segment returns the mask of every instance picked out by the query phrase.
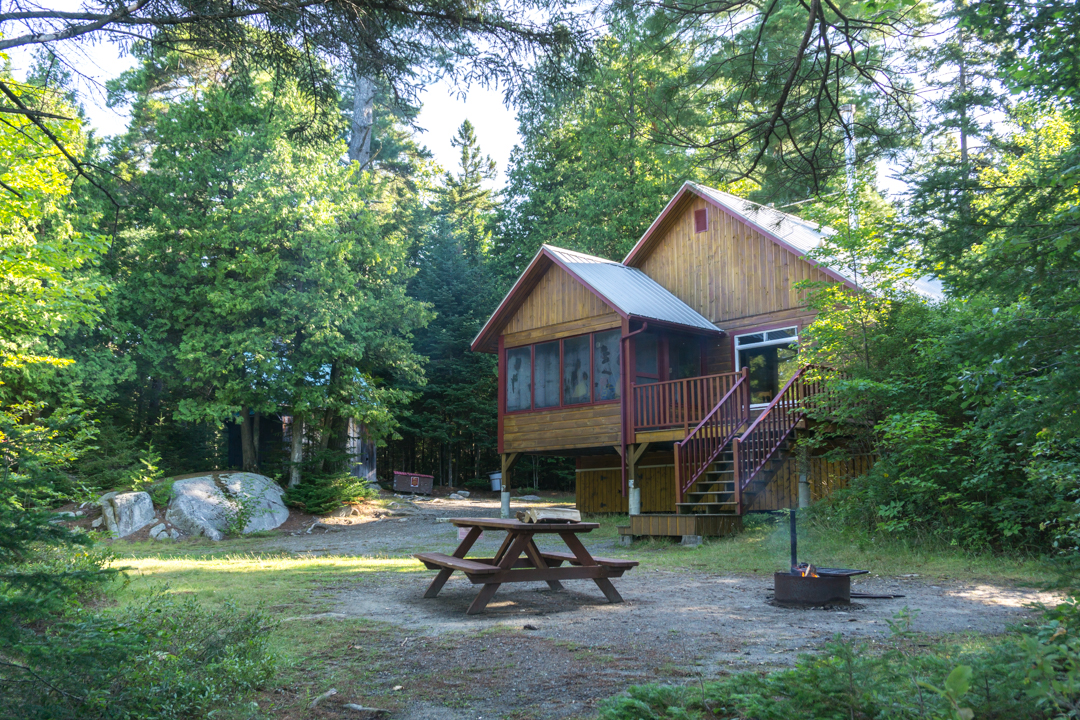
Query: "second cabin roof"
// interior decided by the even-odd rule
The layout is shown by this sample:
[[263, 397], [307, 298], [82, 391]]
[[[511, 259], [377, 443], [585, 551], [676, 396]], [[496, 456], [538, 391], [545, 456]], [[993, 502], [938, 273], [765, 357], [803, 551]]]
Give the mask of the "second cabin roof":
[[472, 350], [493, 351], [499, 333], [552, 264], [559, 266], [592, 292], [622, 317], [656, 321], [699, 331], [720, 332], [716, 326], [639, 269], [615, 261], [544, 244], [472, 343]]

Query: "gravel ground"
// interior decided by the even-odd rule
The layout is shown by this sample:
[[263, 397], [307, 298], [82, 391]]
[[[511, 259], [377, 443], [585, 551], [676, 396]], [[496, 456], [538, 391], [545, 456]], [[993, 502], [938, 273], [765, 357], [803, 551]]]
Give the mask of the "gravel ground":
[[[772, 591], [772, 576], [668, 571], [637, 568], [613, 581], [626, 602], [610, 605], [590, 580], [565, 582], [566, 592], [553, 592], [543, 583], [503, 585], [483, 616], [464, 615], [478, 589], [457, 573], [435, 600], [421, 598], [433, 573], [379, 573], [335, 586], [335, 608], [322, 619], [361, 617], [388, 623], [397, 638], [386, 651], [395, 670], [383, 680], [388, 685], [409, 676], [425, 676], [424, 687], [409, 695], [394, 717], [445, 720], [484, 718], [569, 718], [590, 716], [597, 702], [633, 684], [652, 681], [684, 682], [742, 669], [761, 669], [792, 664], [800, 653], [813, 652], [836, 635], [872, 641], [889, 635], [888, 621], [905, 606], [918, 611], [911, 629], [928, 634], [965, 633], [994, 634], [1029, 617], [1027, 603], [1056, 601], [1055, 596], [1027, 589], [976, 583], [927, 583], [914, 576], [894, 578], [867, 576], [854, 579], [853, 591], [903, 595], [903, 599], [861, 600], [848, 610], [800, 610], [777, 607], [766, 602]], [[318, 554], [407, 555], [422, 549], [449, 552], [457, 545], [457, 529], [437, 518], [498, 515], [496, 499], [440, 500], [401, 504], [408, 517], [334, 519], [335, 530], [267, 538], [265, 549]], [[503, 536], [496, 532], [481, 538], [472, 551], [494, 553]], [[613, 549], [613, 541], [590, 542], [587, 534], [582, 539], [596, 556]], [[539, 545], [563, 550], [560, 539], [544, 538]], [[319, 715], [337, 716], [330, 704]]]

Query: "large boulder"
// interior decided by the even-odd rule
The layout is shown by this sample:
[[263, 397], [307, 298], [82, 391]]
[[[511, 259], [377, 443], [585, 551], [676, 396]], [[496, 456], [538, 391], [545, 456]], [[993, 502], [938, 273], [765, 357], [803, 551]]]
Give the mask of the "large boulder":
[[275, 529], [288, 518], [289, 512], [282, 499], [283, 491], [277, 483], [268, 477], [252, 473], [236, 472], [232, 473], [212, 473], [173, 482], [172, 495], [166, 514], [166, 520], [185, 534], [193, 536], [203, 535], [213, 540], [220, 540], [231, 531], [239, 529], [244, 533]]
[[147, 492], [137, 492], [119, 493], [111, 492], [99, 498], [105, 525], [114, 538], [120, 538], [125, 537], [139, 530], [157, 519], [154, 510], [152, 500]]

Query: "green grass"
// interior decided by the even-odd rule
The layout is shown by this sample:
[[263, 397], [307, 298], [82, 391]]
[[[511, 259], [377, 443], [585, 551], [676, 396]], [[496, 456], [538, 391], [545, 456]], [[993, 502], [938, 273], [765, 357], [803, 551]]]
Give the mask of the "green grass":
[[411, 558], [390, 558], [338, 556], [305, 556], [286, 554], [234, 553], [151, 555], [117, 557], [114, 566], [126, 568], [128, 585], [119, 596], [120, 603], [129, 602], [146, 593], [165, 589], [170, 593], [192, 595], [201, 602], [211, 605], [232, 602], [242, 607], [266, 606], [293, 607], [306, 612], [318, 612], [324, 608], [319, 592], [337, 580], [353, 580], [371, 573], [417, 572], [424, 571], [422, 564]]
[[[823, 566], [868, 569], [875, 575], [890, 576], [916, 574], [925, 579], [1008, 582], [1021, 584], [1046, 582], [1054, 575], [1049, 562], [1041, 557], [987, 554], [975, 555], [947, 546], [917, 545], [886, 537], [872, 537], [862, 533], [827, 528], [800, 518], [798, 529], [799, 559]], [[785, 569], [790, 561], [789, 528], [786, 519], [751, 514], [745, 518], [745, 532], [727, 538], [707, 538], [701, 546], [684, 547], [671, 540], [661, 539], [635, 542], [632, 546], [603, 551], [607, 554], [639, 560], [645, 568], [751, 574], [773, 572]], [[587, 541], [616, 538], [618, 525], [629, 525], [628, 516], [595, 515], [586, 519], [600, 523], [600, 529], [586, 536]]]
[[[409, 685], [411, 699], [417, 691], [409, 682], [418, 679], [398, 677], [400, 657], [393, 652], [409, 635], [393, 625], [361, 619], [320, 618], [318, 614], [334, 609], [337, 591], [345, 585], [365, 585], [373, 589], [390, 574], [407, 573], [432, 574], [412, 557], [316, 555], [264, 551], [266, 538], [243, 537], [216, 542], [201, 540], [174, 543], [112, 543], [116, 566], [127, 567], [127, 583], [115, 597], [121, 607], [157, 591], [192, 596], [208, 607], [232, 602], [242, 609], [262, 607], [274, 618], [269, 645], [283, 661], [274, 687], [292, 688], [288, 697], [270, 689], [259, 696], [260, 707], [272, 716], [301, 717], [310, 699], [332, 686], [351, 698], [368, 697], [373, 705], [402, 710], [407, 697], [391, 690], [397, 684]], [[1052, 575], [1048, 564], [1038, 559], [1006, 556], [973, 556], [948, 548], [914, 547], [895, 540], [883, 540], [827, 528], [799, 519], [800, 556], [824, 565], [866, 568], [879, 575], [919, 574], [921, 580], [990, 581], [1010, 583], [1038, 583]], [[728, 538], [709, 539], [699, 547], [684, 547], [667, 540], [642, 541], [628, 547], [603, 548], [602, 554], [638, 559], [644, 568], [702, 573], [768, 573], [785, 568], [789, 556], [787, 522], [762, 516], [750, 516], [744, 533]], [[618, 537], [617, 526], [629, 524], [626, 516], [586, 516], [601, 527], [583, 537], [586, 546], [608, 545]], [[448, 706], [461, 697], [461, 688], [446, 686], [421, 693], [429, 701]], [[501, 635], [510, 631], [495, 626], [481, 634]], [[459, 640], [451, 633], [441, 639], [452, 645]]]

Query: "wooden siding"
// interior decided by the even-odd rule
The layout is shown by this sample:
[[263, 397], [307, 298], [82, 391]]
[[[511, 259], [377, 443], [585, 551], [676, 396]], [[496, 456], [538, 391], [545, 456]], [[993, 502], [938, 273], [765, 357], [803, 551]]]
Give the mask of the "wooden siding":
[[816, 318], [816, 313], [805, 308], [797, 308], [728, 321], [723, 324], [726, 335], [718, 340], [709, 342], [706, 348], [706, 374], [717, 374], [735, 371], [733, 346], [734, 336], [762, 327], [798, 326], [800, 333]]
[[590, 290], [557, 265], [552, 265], [505, 326], [501, 332], [508, 335], [598, 316], [614, 315], [613, 310]]
[[[577, 461], [576, 484], [576, 500], [579, 511], [594, 513], [628, 513], [628, 499], [621, 494], [622, 478], [620, 460], [617, 455], [579, 457]], [[653, 513], [675, 512], [675, 484], [673, 455], [669, 453], [646, 453], [638, 462], [638, 482], [642, 495], [642, 512]]]
[[556, 324], [543, 326], [512, 333], [506, 333], [504, 337], [505, 347], [509, 348], [568, 337], [593, 332], [621, 328], [621, 319], [614, 311], [605, 314]]
[[[872, 456], [854, 456], [848, 461], [829, 462], [821, 458], [811, 458], [810, 463], [809, 481], [811, 488], [811, 500], [815, 502], [846, 486], [851, 478], [866, 473], [874, 462]], [[794, 507], [798, 505], [798, 474], [797, 461], [795, 455], [790, 455], [784, 465], [771, 481], [754, 499], [748, 511], [769, 511]]]
[[578, 449], [598, 447], [613, 447], [620, 443], [620, 403], [613, 403], [503, 415], [503, 452], [531, 452]]
[[721, 537], [738, 533], [742, 528], [742, 518], [738, 516], [651, 515], [644, 514], [631, 517], [629, 531], [620, 530], [620, 534], [627, 534], [635, 536], [649, 536], [653, 537], [695, 535], [706, 537]]
[[[739, 219], [695, 196], [691, 196], [660, 230], [661, 236], [654, 248], [639, 266], [641, 270], [711, 321], [729, 332], [730, 321], [783, 311], [804, 308], [805, 300], [791, 287], [793, 283], [804, 280], [831, 280], [824, 272]], [[694, 210], [706, 209], [708, 216], [708, 231], [694, 233]]]

